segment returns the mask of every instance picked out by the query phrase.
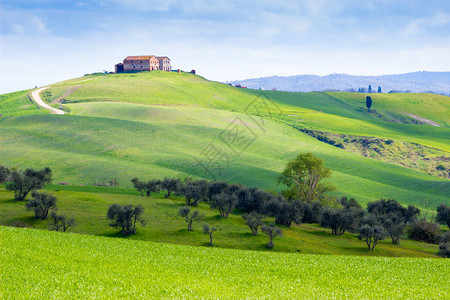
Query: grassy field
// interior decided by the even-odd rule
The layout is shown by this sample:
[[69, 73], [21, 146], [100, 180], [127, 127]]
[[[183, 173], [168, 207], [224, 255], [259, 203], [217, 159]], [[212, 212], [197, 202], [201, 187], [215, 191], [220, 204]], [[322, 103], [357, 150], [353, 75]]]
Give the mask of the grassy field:
[[[205, 216], [200, 223], [194, 223], [194, 232], [189, 232], [185, 221], [178, 216], [178, 210], [184, 203], [183, 199], [167, 199], [160, 195], [155, 195], [151, 198], [145, 198], [138, 196], [136, 191], [129, 189], [103, 188], [60, 186], [50, 186], [49, 191], [58, 197], [58, 213], [73, 215], [78, 225], [70, 230], [71, 232], [108, 237], [119, 237], [118, 230], [108, 226], [106, 215], [108, 207], [115, 203], [126, 204], [130, 203], [134, 205], [141, 204], [145, 207], [144, 218], [147, 224], [139, 227], [136, 235], [127, 239], [199, 246], [205, 246], [209, 240], [201, 231], [202, 223], [207, 223], [215, 226], [219, 229], [216, 233], [214, 242], [217, 247], [249, 250], [266, 251], [267, 236], [260, 234], [254, 237], [239, 212], [232, 214], [226, 219], [220, 217], [217, 210], [211, 210], [205, 202], [199, 205], [198, 210]], [[400, 257], [437, 257], [437, 245], [429, 244], [408, 240], [402, 241], [400, 245], [392, 245], [390, 239], [383, 240], [372, 252], [367, 250], [365, 243], [358, 240], [356, 234], [346, 233], [342, 236], [333, 236], [329, 229], [319, 227], [317, 224], [303, 224], [299, 226], [295, 225], [289, 228], [283, 227], [284, 237], [275, 239], [275, 251], [308, 254], [325, 254]], [[23, 202], [13, 201], [13, 193], [0, 189], [0, 225], [12, 225], [22, 227], [36, 228], [44, 230], [48, 229], [48, 220], [36, 220], [32, 212], [26, 210]]]
[[446, 299], [450, 297], [450, 282], [445, 279], [450, 271], [450, 266], [446, 260], [428, 259], [360, 257], [271, 253], [162, 244], [83, 235], [6, 227], [0, 227], [0, 257], [2, 270], [0, 274], [0, 298], [6, 298], [184, 298], [274, 298], [279, 299], [302, 298], [314, 299], [335, 298], [384, 299]]
[[[401, 94], [373, 95], [375, 109], [382, 114], [382, 119], [363, 110], [365, 94], [339, 93], [292, 93], [239, 89], [190, 74], [161, 72], [145, 72], [134, 74], [95, 74], [51, 85], [49, 101], [56, 99], [75, 86], [80, 87], [64, 100], [71, 113], [63, 116], [47, 115], [27, 115], [0, 119], [1, 164], [18, 168], [50, 166], [54, 171], [56, 182], [62, 181], [74, 184], [91, 184], [116, 177], [123, 187], [130, 187], [129, 179], [135, 177], [189, 176], [212, 179], [217, 178], [278, 191], [283, 187], [275, 185], [275, 179], [286, 163], [300, 152], [311, 151], [325, 160], [334, 172], [331, 180], [338, 188], [340, 194], [354, 197], [363, 203], [383, 197], [395, 198], [406, 204], [411, 203], [421, 206], [428, 202], [433, 207], [449, 201], [450, 187], [449, 181], [409, 169], [354, 154], [321, 142], [301, 132], [294, 127], [412, 142], [436, 148], [448, 157], [450, 146], [449, 114], [445, 113], [449, 106], [448, 97], [433, 95]], [[394, 113], [411, 113], [432, 119], [440, 124], [441, 128], [426, 125], [398, 124]], [[242, 137], [241, 142], [229, 140], [234, 129]], [[1, 97], [13, 97], [9, 94]], [[429, 105], [423, 107], [424, 101]]]

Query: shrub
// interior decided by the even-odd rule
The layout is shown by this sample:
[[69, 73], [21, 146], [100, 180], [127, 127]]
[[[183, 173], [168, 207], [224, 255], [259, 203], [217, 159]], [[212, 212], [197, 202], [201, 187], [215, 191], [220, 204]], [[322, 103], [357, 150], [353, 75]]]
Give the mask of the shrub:
[[438, 255], [446, 258], [450, 258], [450, 231], [447, 231], [447, 232], [439, 237], [439, 246]]
[[32, 200], [29, 200], [25, 205], [27, 210], [34, 210], [36, 218], [39, 219], [46, 219], [48, 215], [49, 210], [51, 209], [55, 209], [57, 208], [56, 201], [57, 203], [57, 198], [53, 195], [46, 193], [41, 193], [34, 191], [32, 194]]
[[419, 241], [430, 243], [437, 243], [437, 238], [442, 233], [438, 225], [425, 220], [421, 220], [412, 223], [407, 230], [407, 234], [409, 238]]
[[442, 204], [437, 207], [436, 223], [437, 222], [440, 224], [446, 224], [449, 228], [450, 230], [450, 206], [447, 206], [446, 204]]
[[112, 227], [121, 229], [121, 233], [125, 236], [136, 233], [136, 223], [139, 222], [145, 226], [145, 222], [142, 218], [143, 213], [145, 209], [140, 205], [134, 206], [130, 204], [123, 206], [118, 204], [114, 204], [109, 207], [107, 214], [107, 219], [111, 220], [109, 225]]

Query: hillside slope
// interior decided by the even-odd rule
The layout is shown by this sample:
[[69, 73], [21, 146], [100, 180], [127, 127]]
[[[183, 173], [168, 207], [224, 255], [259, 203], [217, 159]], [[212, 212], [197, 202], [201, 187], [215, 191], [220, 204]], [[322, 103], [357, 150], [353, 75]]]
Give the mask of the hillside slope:
[[[63, 116], [45, 115], [18, 116], [0, 119], [0, 136], [2, 164], [19, 167], [35, 167], [50, 166], [55, 172], [55, 179], [73, 184], [91, 184], [116, 177], [123, 186], [129, 186], [131, 177], [196, 176], [210, 179], [214, 178], [277, 190], [283, 188], [275, 184], [276, 177], [286, 163], [300, 152], [311, 151], [324, 159], [334, 172], [332, 180], [342, 194], [354, 197], [363, 202], [385, 197], [397, 198], [400, 202], [421, 205], [429, 201], [433, 206], [447, 201], [450, 190], [449, 181], [346, 151], [323, 143], [297, 129], [302, 128], [362, 136], [372, 136], [399, 141], [410, 142], [435, 148], [446, 156], [450, 150], [449, 105], [448, 97], [429, 95], [388, 94], [374, 98], [374, 108], [380, 115], [369, 114], [363, 109], [365, 96], [360, 99], [349, 93], [299, 93], [265, 92], [235, 88], [190, 74], [161, 72], [147, 72], [134, 74], [96, 74], [51, 85], [49, 93], [41, 96], [49, 102], [59, 98], [71, 113]], [[412, 124], [408, 118], [398, 119], [400, 112], [415, 114], [438, 122], [441, 127]]]

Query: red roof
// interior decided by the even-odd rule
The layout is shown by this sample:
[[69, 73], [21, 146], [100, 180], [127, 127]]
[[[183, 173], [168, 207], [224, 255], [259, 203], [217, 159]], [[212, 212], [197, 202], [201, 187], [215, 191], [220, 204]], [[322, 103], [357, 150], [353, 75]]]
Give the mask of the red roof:
[[153, 55], [148, 55], [146, 56], [127, 56], [124, 60], [124, 61], [129, 60], [150, 60], [152, 58], [157, 58]]

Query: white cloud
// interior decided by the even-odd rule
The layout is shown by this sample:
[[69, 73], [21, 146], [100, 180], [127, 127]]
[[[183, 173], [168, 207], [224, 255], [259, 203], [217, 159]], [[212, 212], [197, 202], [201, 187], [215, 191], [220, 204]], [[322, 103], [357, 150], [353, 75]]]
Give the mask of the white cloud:
[[404, 29], [403, 33], [406, 35], [412, 35], [424, 32], [431, 27], [437, 27], [447, 25], [450, 21], [450, 14], [444, 13], [445, 12], [440, 12], [435, 15], [429, 17], [416, 19], [410, 22], [408, 26]]

